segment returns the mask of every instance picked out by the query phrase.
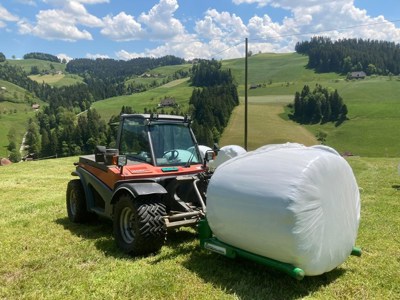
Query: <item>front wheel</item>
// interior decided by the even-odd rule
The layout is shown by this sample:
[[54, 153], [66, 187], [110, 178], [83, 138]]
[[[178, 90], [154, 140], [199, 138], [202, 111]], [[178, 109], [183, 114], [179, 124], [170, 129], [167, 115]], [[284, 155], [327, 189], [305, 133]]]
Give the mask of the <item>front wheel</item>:
[[68, 217], [71, 222], [78, 223], [88, 222], [91, 218], [91, 214], [87, 210], [85, 194], [83, 188], [81, 181], [78, 179], [74, 179], [69, 182], [67, 187], [66, 198], [66, 204]]
[[164, 217], [166, 213], [165, 205], [160, 201], [156, 195], [151, 195], [150, 197], [134, 198], [130, 195], [124, 194], [119, 199], [115, 207], [113, 226], [115, 239], [118, 247], [126, 253], [133, 255], [141, 255], [156, 252], [160, 250], [166, 239], [167, 234]]

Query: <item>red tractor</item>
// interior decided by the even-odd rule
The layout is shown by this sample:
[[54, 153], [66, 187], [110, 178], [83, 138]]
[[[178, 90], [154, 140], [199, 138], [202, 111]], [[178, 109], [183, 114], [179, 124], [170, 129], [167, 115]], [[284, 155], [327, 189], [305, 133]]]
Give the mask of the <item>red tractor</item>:
[[132, 255], [140, 255], [158, 251], [166, 241], [167, 229], [195, 225], [205, 216], [206, 189], [210, 177], [203, 156], [210, 156], [212, 151], [202, 155], [190, 126], [190, 120], [186, 117], [165, 115], [141, 114], [121, 115], [117, 141], [117, 149], [107, 149], [99, 145], [94, 154], [80, 157], [73, 175], [80, 178], [68, 182], [66, 198], [68, 216], [71, 221], [78, 223], [88, 221], [95, 215], [107, 218], [112, 220], [115, 239], [119, 248]]

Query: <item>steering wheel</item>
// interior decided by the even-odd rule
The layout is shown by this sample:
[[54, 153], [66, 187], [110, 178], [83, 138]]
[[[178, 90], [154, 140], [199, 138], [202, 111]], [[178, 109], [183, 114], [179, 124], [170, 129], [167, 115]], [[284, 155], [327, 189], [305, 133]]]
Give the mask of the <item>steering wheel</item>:
[[[177, 150], [173, 149], [174, 150], [169, 150], [164, 152], [163, 155], [163, 157], [167, 158], [169, 160], [176, 160], [178, 158], [179, 154], [179, 152]], [[171, 155], [167, 156], [168, 153], [171, 153]]]

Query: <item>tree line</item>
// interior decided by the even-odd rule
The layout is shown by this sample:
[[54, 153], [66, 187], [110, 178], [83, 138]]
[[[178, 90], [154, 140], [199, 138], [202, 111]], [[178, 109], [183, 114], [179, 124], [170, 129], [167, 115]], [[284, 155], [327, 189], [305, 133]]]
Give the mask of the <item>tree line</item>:
[[[115, 127], [107, 126], [94, 109], [90, 109], [91, 103], [97, 100], [131, 92], [134, 87], [126, 84], [123, 77], [113, 77], [113, 72], [118, 69], [127, 76], [133, 72], [142, 72], [146, 69], [165, 64], [178, 64], [185, 61], [171, 56], [158, 59], [149, 58], [134, 60], [141, 65], [128, 72], [122, 70], [133, 62], [124, 65], [122, 62], [109, 60], [77, 60], [71, 64], [77, 72], [83, 72], [85, 64], [92, 64], [85, 72], [79, 75], [85, 76], [85, 84], [76, 84], [69, 86], [53, 87], [45, 83], [39, 83], [30, 79], [22, 68], [6, 62], [0, 65], [0, 79], [13, 83], [27, 90], [25, 101], [31, 102], [38, 98], [48, 103], [37, 115], [37, 117], [29, 121], [25, 143], [29, 146], [29, 152], [34, 154], [38, 157], [65, 156], [92, 153], [96, 145], [101, 144], [111, 146], [115, 143]], [[221, 62], [201, 60], [188, 72], [178, 71], [176, 77], [191, 75], [191, 83], [195, 88], [190, 99], [189, 109], [186, 113], [194, 119], [193, 128], [200, 143], [211, 145], [218, 141], [234, 107], [239, 103], [237, 89], [230, 70], [221, 70]], [[123, 107], [121, 113], [126, 112], [130, 113], [135, 111], [131, 108]], [[10, 142], [13, 152], [17, 152], [15, 145]], [[109, 123], [113, 123], [118, 116], [114, 116]], [[87, 114], [79, 114], [86, 110]], [[144, 113], [150, 112], [146, 108]]]
[[227, 124], [233, 110], [239, 103], [239, 99], [236, 86], [230, 70], [221, 70], [221, 62], [213, 60], [201, 60], [199, 63], [193, 66], [191, 80], [192, 85], [198, 87], [193, 90], [189, 103], [191, 107], [191, 114], [193, 121], [193, 129], [200, 144], [211, 146], [218, 141], [223, 131]]
[[151, 58], [147, 57], [143, 58], [137, 58], [126, 61], [122, 60], [117, 60], [105, 58], [90, 59], [80, 58], [69, 61], [66, 67], [66, 72], [83, 76], [90, 75], [91, 78], [101, 79], [103, 80], [111, 78], [116, 81], [124, 80], [133, 75], [139, 75], [149, 70], [159, 67], [170, 65], [180, 65], [186, 63], [186, 60], [170, 55], [158, 58]]
[[57, 56], [45, 53], [35, 52], [31, 52], [33, 53], [28, 53], [23, 56], [23, 59], [36, 59], [48, 61], [52, 62], [61, 63], [61, 61]]
[[[119, 121], [119, 116], [112, 116], [106, 125], [95, 109], [89, 109], [86, 114], [77, 114], [61, 106], [55, 110], [45, 106], [43, 111], [39, 112], [36, 119], [29, 122], [27, 138], [26, 139], [30, 152], [35, 153], [38, 157], [66, 156], [92, 153], [97, 145], [106, 145], [114, 148], [117, 131], [117, 126], [113, 125]], [[198, 70], [211, 70], [211, 74], [217, 75], [213, 85], [208, 82], [196, 81], [197, 85], [204, 85], [195, 88], [189, 101], [190, 107], [186, 114], [190, 114], [193, 120], [193, 129], [199, 143], [212, 146], [214, 142], [218, 142], [220, 136], [226, 126], [233, 109], [239, 102], [236, 86], [233, 83], [233, 79], [230, 71], [221, 70], [221, 63], [214, 61], [201, 61], [201, 68], [194, 68], [192, 79], [196, 77]], [[120, 113], [135, 113], [134, 108], [123, 106]], [[146, 108], [144, 113], [149, 113]]]
[[345, 74], [355, 71], [363, 71], [368, 75], [376, 74], [381, 75], [400, 74], [400, 45], [395, 43], [386, 41], [355, 39], [344, 39], [333, 41], [329, 38], [325, 37], [314, 37], [309, 41], [298, 42], [295, 47], [297, 53], [308, 55], [308, 67], [314, 69], [319, 72], [335, 72]]
[[292, 119], [302, 124], [316, 124], [320, 123], [323, 124], [329, 122], [336, 122], [339, 124], [347, 119], [348, 110], [346, 104], [344, 104], [343, 99], [339, 94], [337, 90], [331, 91], [317, 84], [312, 92], [308, 85], [304, 86], [301, 92], [295, 92], [294, 103], [290, 106], [293, 110], [293, 112], [290, 116]]

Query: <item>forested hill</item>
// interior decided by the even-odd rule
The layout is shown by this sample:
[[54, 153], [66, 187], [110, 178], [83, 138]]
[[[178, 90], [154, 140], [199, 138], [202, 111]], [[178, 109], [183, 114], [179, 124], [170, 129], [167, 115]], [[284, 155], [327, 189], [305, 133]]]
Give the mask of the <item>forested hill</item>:
[[308, 55], [309, 59], [308, 63], [308, 67], [314, 69], [318, 72], [335, 72], [345, 74], [356, 71], [363, 71], [368, 75], [376, 74], [383, 75], [400, 74], [400, 45], [392, 42], [385, 41], [354, 39], [346, 39], [334, 41], [328, 38], [322, 37], [315, 37], [308, 41], [304, 41], [296, 45], [295, 49], [297, 53]]
[[149, 57], [132, 59], [128, 61], [109, 59], [103, 59], [99, 58], [94, 60], [82, 58], [72, 60], [67, 64], [66, 69], [67, 72], [80, 75], [84, 75], [88, 74], [97, 78], [105, 79], [106, 78], [111, 78], [118, 79], [125, 78], [129, 76], [142, 74], [148, 70], [163, 66], [184, 64], [186, 60], [173, 56], [170, 55], [159, 58], [151, 58]]
[[[93, 101], [118, 96], [131, 94], [137, 92], [143, 91], [147, 88], [140, 84], [127, 84], [126, 80], [132, 76], [141, 74], [156, 67], [172, 65], [179, 65], [185, 63], [185, 60], [172, 56], [167, 56], [159, 58], [139, 58], [126, 61], [122, 61], [110, 59], [76, 59], [69, 62], [65, 68], [66, 72], [79, 75], [83, 78], [84, 84], [77, 84], [56, 88], [46, 83], [39, 83], [29, 78], [28, 73], [24, 72], [22, 68], [14, 65], [6, 61], [0, 64], [0, 80], [8, 81], [25, 89], [34, 96], [48, 103], [51, 111], [56, 111], [61, 106], [68, 109], [72, 109], [82, 111], [88, 108]], [[52, 58], [52, 55], [41, 53], [32, 53], [26, 55], [26, 59], [34, 57]], [[170, 80], [182, 77], [186, 77], [189, 75], [179, 73], [171, 76]]]

